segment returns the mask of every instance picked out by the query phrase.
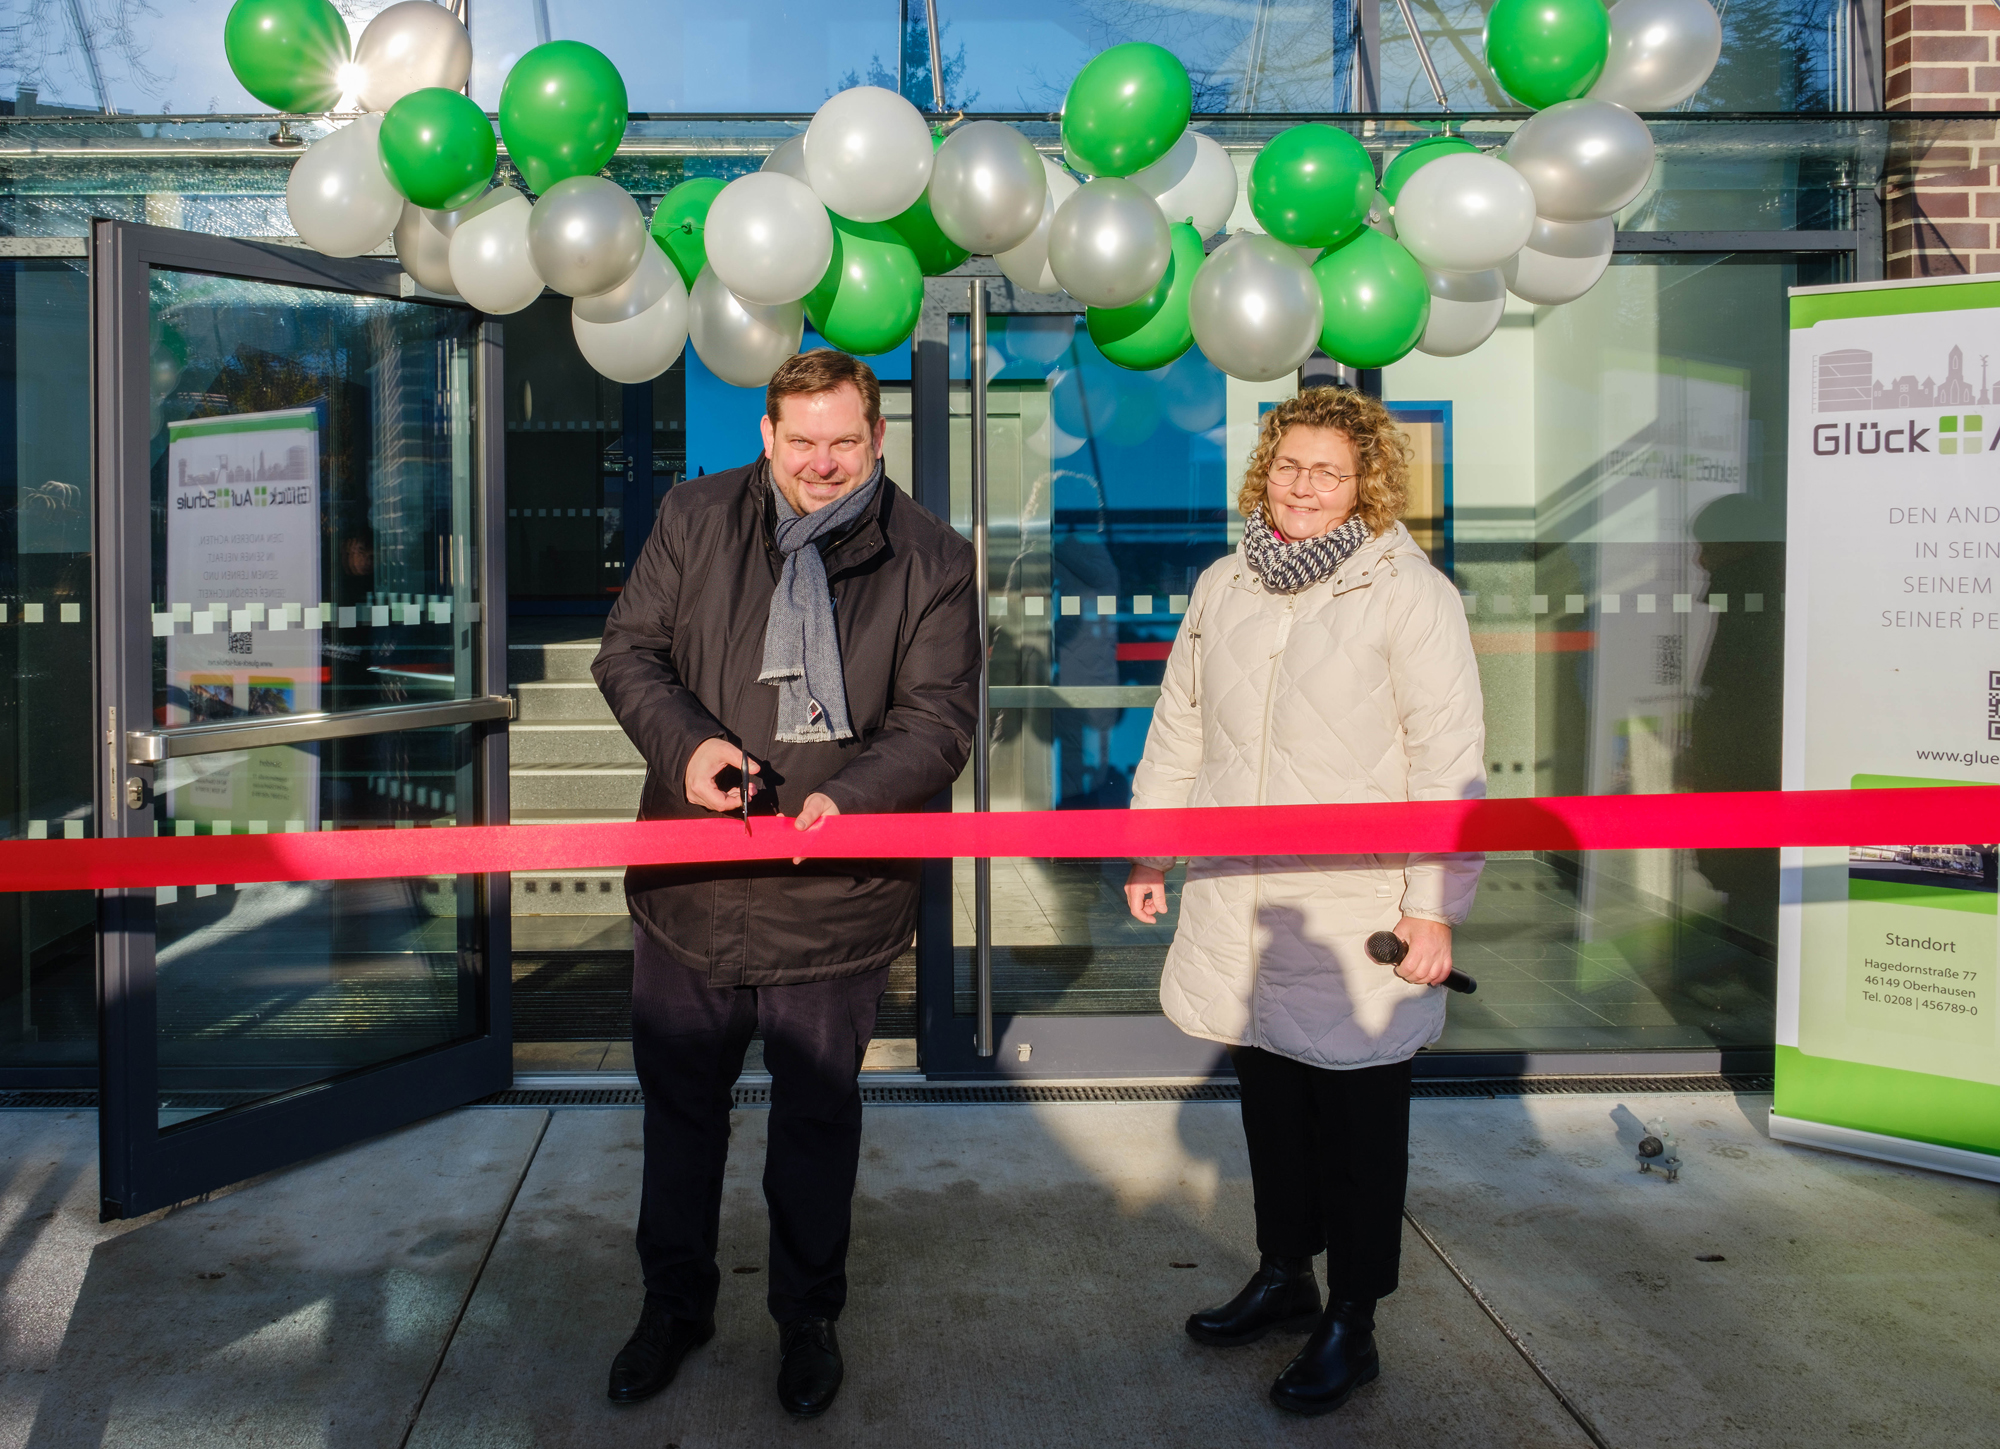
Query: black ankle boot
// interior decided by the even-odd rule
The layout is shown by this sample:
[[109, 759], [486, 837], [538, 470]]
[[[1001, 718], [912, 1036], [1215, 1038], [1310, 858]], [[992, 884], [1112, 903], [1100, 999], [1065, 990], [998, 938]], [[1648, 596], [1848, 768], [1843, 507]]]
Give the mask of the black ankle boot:
[[1379, 1358], [1372, 1335], [1374, 1302], [1370, 1300], [1332, 1301], [1303, 1349], [1281, 1373], [1269, 1392], [1272, 1402], [1280, 1408], [1305, 1416], [1316, 1416], [1338, 1409], [1354, 1391], [1379, 1375]]
[[1193, 1340], [1210, 1346], [1233, 1347], [1254, 1343], [1273, 1330], [1302, 1331], [1310, 1326], [1320, 1311], [1320, 1299], [1311, 1258], [1282, 1258], [1266, 1254], [1246, 1287], [1227, 1303], [1189, 1316], [1184, 1329]]

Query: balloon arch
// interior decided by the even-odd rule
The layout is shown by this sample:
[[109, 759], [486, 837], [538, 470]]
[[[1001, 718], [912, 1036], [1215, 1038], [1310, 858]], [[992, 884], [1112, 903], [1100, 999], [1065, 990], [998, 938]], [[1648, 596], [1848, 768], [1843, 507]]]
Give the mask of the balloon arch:
[[1616, 212], [1639, 195], [1652, 173], [1655, 146], [1638, 112], [1674, 106], [1701, 88], [1721, 53], [1721, 21], [1704, 0], [1497, 0], [1486, 21], [1485, 58], [1507, 93], [1535, 110], [1496, 152], [1451, 135], [1419, 140], [1392, 156], [1378, 183], [1373, 158], [1347, 131], [1312, 122], [1273, 136], [1250, 165], [1247, 199], [1257, 224], [1206, 250], [1238, 205], [1237, 166], [1216, 141], [1189, 128], [1193, 91], [1181, 61], [1156, 44], [1122, 43], [1092, 58], [1070, 86], [1060, 118], [1065, 170], [1008, 125], [984, 119], [940, 129], [897, 93], [866, 85], [839, 92], [751, 175], [686, 180], [663, 196], [649, 224], [624, 188], [600, 175], [626, 132], [628, 95], [615, 64], [587, 44], [554, 40], [523, 54], [502, 83], [498, 126], [510, 160], [536, 199], [493, 181], [498, 155], [491, 121], [465, 93], [473, 49], [463, 24], [432, 0], [405, 0], [378, 13], [354, 45], [331, 0], [236, 0], [224, 27], [228, 62], [251, 94], [282, 112], [325, 112], [348, 97], [363, 113], [307, 148], [287, 182], [288, 214], [303, 241], [328, 255], [357, 256], [392, 238], [401, 265], [421, 286], [499, 315], [524, 309], [548, 287], [573, 298], [573, 330], [584, 359], [613, 381], [640, 383], [667, 371], [690, 341], [707, 369], [737, 387], [762, 386], [811, 325], [831, 344], [864, 356], [893, 350], [915, 330], [926, 278], [987, 255], [1017, 287], [1083, 302], [1090, 338], [1113, 364], [1140, 371], [1166, 366], [1193, 346], [1228, 376], [1261, 383], [1294, 371], [1317, 349], [1353, 368], [1381, 368], [1414, 350], [1450, 357], [1475, 350], [1497, 327], [1509, 293], [1536, 305], [1564, 304], [1588, 292], [1609, 264]]

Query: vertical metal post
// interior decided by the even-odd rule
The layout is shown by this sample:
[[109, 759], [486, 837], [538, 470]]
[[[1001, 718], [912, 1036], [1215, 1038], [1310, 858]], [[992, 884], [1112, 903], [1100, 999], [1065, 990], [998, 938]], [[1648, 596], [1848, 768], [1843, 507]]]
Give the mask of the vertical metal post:
[[[974, 810], [990, 811], [990, 711], [988, 587], [987, 370], [986, 284], [982, 278], [970, 282], [969, 332], [971, 500], [975, 569], [976, 606], [980, 644], [978, 684], [978, 735], [974, 749]], [[976, 1056], [991, 1057], [995, 1054], [991, 950], [991, 860], [979, 856], [975, 860], [975, 922]]]
[[947, 108], [943, 67], [940, 24], [937, 12], [937, 0], [924, 0], [934, 108], [936, 114], [943, 115]]

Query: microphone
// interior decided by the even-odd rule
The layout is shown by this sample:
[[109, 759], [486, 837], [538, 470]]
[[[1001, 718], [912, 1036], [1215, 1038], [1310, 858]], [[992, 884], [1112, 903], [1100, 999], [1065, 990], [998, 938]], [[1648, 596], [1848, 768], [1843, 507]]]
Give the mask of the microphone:
[[[1390, 931], [1379, 931], [1369, 936], [1366, 945], [1369, 956], [1377, 962], [1393, 967], [1405, 959], [1408, 949], [1407, 943]], [[1447, 989], [1463, 994], [1471, 994], [1477, 990], [1477, 981], [1454, 968], [1442, 983]]]

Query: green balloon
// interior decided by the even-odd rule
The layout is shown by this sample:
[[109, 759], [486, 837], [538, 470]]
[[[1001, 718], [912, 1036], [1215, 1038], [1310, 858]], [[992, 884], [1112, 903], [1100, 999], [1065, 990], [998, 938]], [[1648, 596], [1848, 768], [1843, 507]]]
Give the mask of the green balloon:
[[829, 212], [834, 232], [833, 256], [819, 284], [803, 299], [806, 317], [821, 336], [838, 349], [863, 357], [893, 350], [913, 333], [923, 302], [923, 274], [916, 252], [891, 223], [861, 223]]
[[499, 107], [500, 129], [511, 159], [533, 192], [542, 193], [558, 181], [580, 175], [594, 175], [610, 160], [623, 136], [629, 117], [627, 90], [615, 65], [601, 52], [580, 42], [560, 39], [532, 48], [515, 63], [502, 85]]
[[1144, 168], [1165, 155], [1179, 139], [1192, 114], [1192, 86], [1184, 66], [1171, 52], [1151, 43], [1129, 42], [1104, 50], [1081, 69], [1068, 90], [1061, 115], [1061, 134], [1070, 166], [1091, 176], [1127, 176]]
[[1423, 335], [1428, 319], [1431, 299], [1422, 267], [1400, 243], [1365, 227], [1346, 243], [1326, 253], [1311, 267], [1325, 304], [1320, 349], [1349, 367], [1374, 369], [1388, 365], [1411, 351]]
[[1586, 95], [1606, 66], [1610, 39], [1609, 15], [1601, 0], [1498, 0], [1487, 16], [1484, 39], [1487, 63], [1508, 94], [1529, 107], [1538, 109]]
[[225, 21], [224, 46], [229, 66], [240, 83], [258, 100], [281, 112], [306, 113], [330, 110], [343, 94], [339, 73], [350, 57], [350, 40], [346, 23], [330, 0], [236, 0]]
[[1110, 362], [1130, 370], [1149, 371], [1168, 365], [1186, 353], [1194, 342], [1188, 302], [1196, 275], [1205, 259], [1202, 236], [1188, 223], [1174, 223], [1170, 228], [1172, 250], [1168, 268], [1148, 296], [1121, 308], [1086, 308], [1086, 326], [1092, 342]]
[[969, 251], [956, 245], [940, 229], [931, 210], [926, 193], [904, 212], [891, 219], [888, 225], [896, 230], [917, 256], [923, 275], [938, 276], [951, 271], [969, 258]]
[[1418, 169], [1441, 156], [1459, 152], [1478, 153], [1478, 147], [1457, 137], [1437, 136], [1418, 141], [1400, 151], [1385, 169], [1381, 189], [1393, 205], [1403, 186]]
[[684, 181], [671, 189], [658, 204], [651, 220], [651, 233], [680, 273], [685, 284], [691, 288], [706, 262], [705, 237], [705, 218], [713, 201], [726, 184], [721, 178], [699, 177]]
[[481, 195], [492, 178], [498, 151], [490, 121], [476, 103], [462, 93], [432, 86], [406, 94], [384, 112], [379, 135], [379, 149], [384, 168], [397, 189], [416, 206], [438, 210], [454, 210]]
[[1309, 122], [1280, 132], [1258, 152], [1249, 176], [1249, 198], [1253, 214], [1269, 234], [1293, 246], [1331, 246], [1363, 225], [1376, 188], [1373, 163], [1363, 145], [1346, 132], [1326, 125]]

